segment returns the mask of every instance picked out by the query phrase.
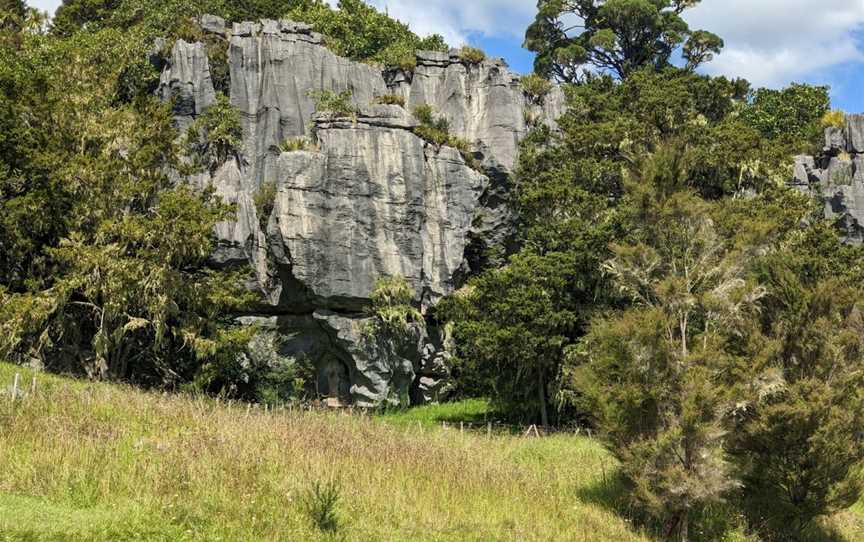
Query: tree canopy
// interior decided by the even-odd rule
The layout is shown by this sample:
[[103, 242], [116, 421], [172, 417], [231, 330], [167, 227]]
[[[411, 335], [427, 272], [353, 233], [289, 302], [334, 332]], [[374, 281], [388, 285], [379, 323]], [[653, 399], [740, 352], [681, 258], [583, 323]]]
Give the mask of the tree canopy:
[[689, 71], [710, 60], [723, 49], [724, 43], [718, 36], [703, 30], [693, 31], [682, 17], [684, 11], [698, 4], [698, 0], [539, 0], [536, 18], [527, 31], [524, 46], [537, 54], [534, 70], [541, 75], [572, 83], [582, 80], [586, 71], [596, 70], [602, 73], [611, 73], [622, 79], [642, 68], [649, 67], [660, 70], [670, 65], [674, 55], [679, 49]]

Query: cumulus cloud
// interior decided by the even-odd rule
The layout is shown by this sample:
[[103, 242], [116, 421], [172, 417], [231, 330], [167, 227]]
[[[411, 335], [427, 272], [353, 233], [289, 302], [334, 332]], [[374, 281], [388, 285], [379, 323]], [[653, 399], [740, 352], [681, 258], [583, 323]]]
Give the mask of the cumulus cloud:
[[757, 85], [780, 86], [836, 65], [864, 60], [864, 56], [855, 34], [864, 28], [864, 0], [705, 0], [686, 15], [691, 27], [709, 30], [725, 38], [726, 46], [724, 52], [704, 68], [708, 73], [743, 76]]
[[[725, 51], [704, 69], [707, 73], [742, 76], [757, 85], [779, 86], [843, 63], [864, 61], [864, 54], [855, 33], [864, 29], [864, 0], [705, 0], [698, 6], [685, 15], [692, 27], [713, 31], [725, 39]], [[409, 24], [420, 34], [439, 33], [454, 45], [464, 42], [470, 33], [478, 32], [488, 36], [509, 38], [520, 44], [525, 29], [534, 16], [537, 3], [533, 0], [369, 0], [372, 4]]]
[[[449, 43], [458, 44], [467, 42], [467, 34], [477, 32], [485, 35], [511, 38], [521, 44], [521, 40], [536, 11], [536, 2], [532, 0], [367, 0], [371, 4], [410, 25], [413, 30], [422, 35], [437, 33], [442, 35]], [[330, 1], [335, 4], [335, 0]]]

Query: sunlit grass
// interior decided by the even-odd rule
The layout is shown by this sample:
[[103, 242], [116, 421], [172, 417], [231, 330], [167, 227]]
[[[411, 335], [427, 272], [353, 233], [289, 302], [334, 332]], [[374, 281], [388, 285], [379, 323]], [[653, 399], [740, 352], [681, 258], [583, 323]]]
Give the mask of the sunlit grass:
[[[94, 384], [39, 374], [36, 393], [14, 402], [0, 395], [0, 540], [173, 540], [524, 541], [625, 541], [652, 540], [633, 527], [620, 503], [621, 493], [615, 461], [595, 440], [563, 434], [542, 439], [441, 428], [441, 421], [477, 420], [489, 416], [486, 401], [472, 401], [375, 416], [261, 410], [199, 398], [145, 393], [129, 387]], [[337, 508], [340, 529], [333, 535], [317, 531], [304, 510], [303, 498], [316, 483], [335, 483], [341, 489]], [[850, 540], [862, 540], [861, 516], [849, 511], [838, 518], [838, 525]], [[19, 368], [0, 364], [0, 390], [10, 384], [15, 371], [22, 374], [22, 388], [29, 390], [32, 375]]]

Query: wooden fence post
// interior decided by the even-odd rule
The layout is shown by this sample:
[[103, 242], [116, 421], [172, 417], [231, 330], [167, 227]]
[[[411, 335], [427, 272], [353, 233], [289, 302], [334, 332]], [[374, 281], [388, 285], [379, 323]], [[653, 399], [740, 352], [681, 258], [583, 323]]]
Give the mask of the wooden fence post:
[[14, 378], [12, 390], [12, 399], [17, 401], [19, 389], [20, 374], [16, 372]]

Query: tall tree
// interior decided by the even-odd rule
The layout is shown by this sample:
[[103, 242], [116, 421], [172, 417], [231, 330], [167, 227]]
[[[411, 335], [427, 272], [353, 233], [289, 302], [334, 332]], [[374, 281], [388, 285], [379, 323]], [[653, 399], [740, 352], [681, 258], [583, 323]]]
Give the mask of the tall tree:
[[585, 364], [579, 377], [583, 392], [595, 403], [598, 421], [633, 490], [632, 497], [665, 524], [667, 536], [676, 530], [680, 541], [689, 540], [689, 517], [705, 505], [720, 501], [737, 484], [722, 446], [724, 409], [732, 398], [721, 380], [732, 363], [721, 344], [736, 331], [762, 294], [762, 289], [744, 280], [740, 254], [730, 249], [717, 235], [704, 204], [686, 194], [674, 194], [661, 204], [656, 220], [644, 242], [614, 247], [615, 256], [605, 265], [617, 285], [636, 302], [633, 308], [595, 322], [579, 351]]
[[700, 0], [539, 0], [536, 19], [526, 32], [525, 47], [536, 53], [535, 72], [567, 82], [576, 82], [581, 80], [586, 69], [596, 69], [614, 74], [622, 80], [638, 69], [649, 66], [659, 70], [669, 65], [675, 51], [680, 48], [688, 69], [692, 70], [710, 59], [723, 48], [723, 40], [708, 31], [692, 31], [681, 15], [684, 11], [697, 5]]

